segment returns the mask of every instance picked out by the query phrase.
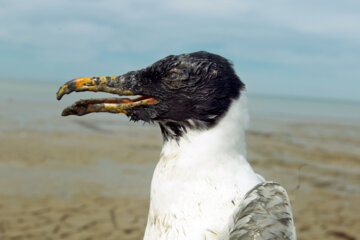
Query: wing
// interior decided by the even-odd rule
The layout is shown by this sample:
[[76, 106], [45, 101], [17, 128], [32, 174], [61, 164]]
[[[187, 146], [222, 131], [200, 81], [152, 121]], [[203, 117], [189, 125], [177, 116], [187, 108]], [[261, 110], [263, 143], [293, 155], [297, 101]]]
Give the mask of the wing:
[[228, 239], [231, 240], [277, 240], [281, 239], [292, 240], [296, 240], [296, 233], [293, 220], [290, 202], [285, 189], [278, 184], [273, 182], [264, 182], [259, 184], [246, 194], [244, 200], [233, 217], [233, 222], [230, 226], [228, 234]]

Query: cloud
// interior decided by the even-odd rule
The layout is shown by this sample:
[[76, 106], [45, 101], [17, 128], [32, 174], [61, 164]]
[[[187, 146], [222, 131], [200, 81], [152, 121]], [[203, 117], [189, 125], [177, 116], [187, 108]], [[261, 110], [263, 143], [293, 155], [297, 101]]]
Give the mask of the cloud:
[[[0, 49], [3, 53], [0, 62], [5, 69], [1, 72], [5, 77], [14, 76], [21, 78], [29, 74], [41, 78], [50, 72], [55, 72], [59, 79], [74, 74], [101, 72], [120, 72], [143, 67], [158, 59], [167, 55], [198, 50], [206, 50], [221, 54], [233, 60], [237, 69], [255, 87], [255, 91], [267, 91], [265, 81], [273, 80], [276, 86], [289, 80], [300, 85], [303, 78], [320, 82], [327, 81], [331, 84], [338, 84], [339, 75], [346, 76], [344, 80], [353, 83], [359, 78], [360, 32], [358, 28], [360, 4], [356, 1], [313, 1], [273, 0], [269, 1], [231, 0], [220, 1], [210, 0], [126, 0], [122, 1], [112, 0], [80, 0], [76, 1], [64, 0], [15, 0], [11, 1], [0, 1]], [[312, 92], [311, 87], [299, 88], [300, 94]], [[21, 72], [18, 65], [22, 66]]]

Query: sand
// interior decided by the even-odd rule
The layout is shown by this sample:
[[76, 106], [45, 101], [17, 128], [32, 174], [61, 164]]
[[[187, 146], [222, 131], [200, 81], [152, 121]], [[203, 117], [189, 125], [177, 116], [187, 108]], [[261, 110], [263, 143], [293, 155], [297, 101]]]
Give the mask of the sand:
[[[156, 127], [129, 124], [123, 118], [118, 121], [113, 115], [109, 121], [106, 114], [94, 117], [72, 118], [62, 118], [53, 112], [45, 117], [25, 117], [30, 111], [24, 102], [22, 115], [26, 120], [3, 114], [0, 120], [1, 129], [0, 136], [0, 240], [40, 239], [84, 239], [142, 239], [145, 227], [149, 201], [149, 192], [151, 175], [158, 159], [162, 143], [159, 131]], [[248, 158], [255, 170], [267, 179], [279, 182], [287, 189], [292, 203], [298, 239], [342, 239], [347, 240], [360, 239], [360, 124], [353, 122], [296, 119], [291, 121], [257, 116], [253, 116], [253, 125], [247, 133]], [[10, 101], [3, 106], [16, 112], [17, 102]], [[51, 109], [53, 105], [41, 105], [45, 109]], [[260, 127], [264, 122], [268, 124], [266, 128]]]

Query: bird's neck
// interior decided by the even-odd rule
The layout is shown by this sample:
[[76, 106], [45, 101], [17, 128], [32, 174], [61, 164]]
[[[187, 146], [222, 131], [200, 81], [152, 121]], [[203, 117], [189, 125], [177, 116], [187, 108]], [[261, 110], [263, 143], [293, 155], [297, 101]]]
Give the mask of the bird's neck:
[[163, 148], [161, 154], [162, 158], [170, 157], [176, 155], [188, 155], [192, 161], [198, 160], [202, 160], [204, 157], [209, 158], [225, 156], [242, 157], [246, 161], [245, 129], [247, 128], [248, 122], [247, 100], [245, 95], [241, 95], [239, 98], [233, 101], [229, 109], [219, 121], [217, 124], [209, 129], [188, 129], [184, 135], [179, 139], [171, 139], [164, 142]]
[[[231, 104], [230, 108], [218, 123], [210, 129], [204, 130], [188, 130], [178, 141], [174, 140], [166, 141], [163, 147], [160, 160], [157, 165], [153, 176], [151, 188], [151, 198], [148, 222], [144, 239], [219, 239], [214, 236], [220, 234], [231, 217], [236, 206], [240, 204], [245, 194], [261, 181], [246, 160], [245, 139], [244, 133], [248, 119], [245, 96], [242, 96]], [[182, 235], [179, 233], [186, 233], [186, 237]]]

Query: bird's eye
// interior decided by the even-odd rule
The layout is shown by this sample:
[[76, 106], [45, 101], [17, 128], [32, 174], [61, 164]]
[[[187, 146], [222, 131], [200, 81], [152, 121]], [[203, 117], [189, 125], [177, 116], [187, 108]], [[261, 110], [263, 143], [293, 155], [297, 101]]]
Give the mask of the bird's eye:
[[168, 79], [170, 80], [174, 80], [178, 78], [179, 77], [179, 73], [174, 71], [170, 72], [169, 72], [167, 76]]

